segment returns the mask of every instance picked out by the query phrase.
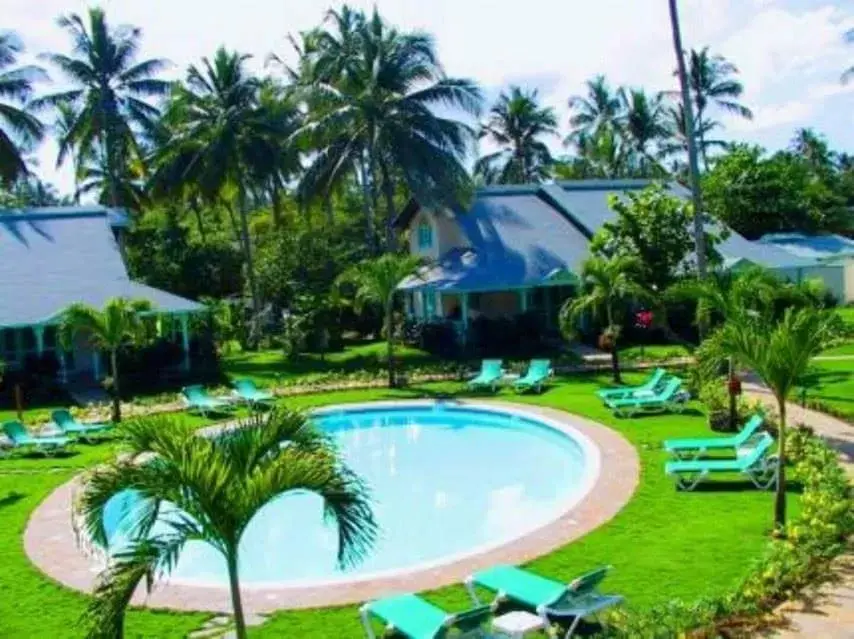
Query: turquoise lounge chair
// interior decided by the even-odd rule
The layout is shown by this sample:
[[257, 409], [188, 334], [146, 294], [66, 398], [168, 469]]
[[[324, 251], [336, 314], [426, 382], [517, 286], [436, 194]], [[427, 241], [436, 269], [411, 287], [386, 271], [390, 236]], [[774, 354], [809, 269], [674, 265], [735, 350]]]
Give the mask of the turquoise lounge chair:
[[497, 388], [503, 377], [504, 373], [502, 360], [498, 359], [488, 359], [482, 361], [482, 367], [480, 373], [474, 378], [468, 382], [469, 389], [480, 389], [487, 388], [493, 391], [497, 390]]
[[66, 450], [70, 442], [70, 438], [63, 436], [32, 436], [21, 422], [17, 421], [10, 421], [3, 424], [3, 431], [15, 448], [31, 449], [47, 456]]
[[631, 417], [640, 413], [653, 413], [670, 411], [675, 412], [683, 412], [685, 405], [684, 396], [681, 391], [682, 380], [674, 377], [668, 380], [660, 392], [654, 392], [648, 395], [618, 399], [606, 399], [604, 404], [614, 411], [615, 415], [623, 417]]
[[371, 617], [377, 618], [386, 625], [387, 630], [411, 639], [444, 639], [452, 633], [455, 638], [479, 638], [486, 639], [493, 636], [487, 631], [488, 622], [492, 616], [491, 606], [479, 606], [460, 613], [450, 614], [414, 594], [404, 594], [364, 604], [360, 609], [360, 614], [367, 639], [377, 639], [371, 625]]
[[622, 399], [651, 394], [660, 386], [667, 374], [665, 370], [661, 368], [656, 368], [651, 375], [642, 385], [636, 386], [628, 386], [617, 388], [602, 389], [597, 392], [597, 396], [604, 400], [613, 399]]
[[737, 449], [745, 445], [759, 430], [764, 422], [764, 417], [760, 414], [755, 414], [737, 435], [727, 437], [674, 439], [664, 441], [665, 450], [678, 458], [698, 458], [709, 451], [718, 450], [732, 450], [734, 454]]
[[515, 381], [513, 385], [516, 390], [520, 392], [534, 389], [537, 392], [541, 392], [545, 383], [553, 373], [550, 360], [546, 359], [535, 359], [531, 361], [526, 375]]
[[611, 567], [602, 567], [579, 577], [568, 584], [552, 580], [513, 566], [499, 565], [473, 575], [466, 580], [466, 587], [475, 603], [480, 603], [475, 587], [480, 587], [496, 593], [493, 606], [507, 600], [534, 612], [550, 625], [554, 623], [569, 624], [564, 639], [571, 637], [583, 617], [595, 617], [602, 610], [621, 603], [624, 597], [617, 595], [606, 595], [598, 593], [598, 587]]
[[102, 439], [109, 435], [113, 429], [113, 425], [104, 423], [90, 424], [85, 424], [77, 421], [68, 410], [60, 409], [52, 412], [51, 417], [52, 421], [62, 430], [65, 435], [74, 437], [83, 441], [93, 441]]
[[253, 406], [257, 404], [268, 403], [272, 401], [274, 397], [272, 393], [268, 391], [260, 390], [251, 379], [238, 379], [233, 381], [233, 385], [234, 389], [233, 393], [236, 399], [243, 401]]
[[755, 446], [739, 449], [737, 458], [729, 460], [681, 460], [668, 462], [665, 466], [666, 474], [676, 477], [677, 487], [688, 491], [692, 490], [712, 473], [721, 472], [738, 473], [744, 475], [759, 489], [767, 490], [776, 484], [778, 464], [778, 458], [774, 455], [767, 455], [775, 440], [767, 433], [763, 433], [757, 442]]
[[182, 395], [188, 410], [197, 412], [203, 416], [208, 416], [209, 414], [224, 413], [233, 411], [236, 407], [230, 402], [222, 398], [211, 397], [203, 387], [199, 385], [193, 385], [182, 388]]

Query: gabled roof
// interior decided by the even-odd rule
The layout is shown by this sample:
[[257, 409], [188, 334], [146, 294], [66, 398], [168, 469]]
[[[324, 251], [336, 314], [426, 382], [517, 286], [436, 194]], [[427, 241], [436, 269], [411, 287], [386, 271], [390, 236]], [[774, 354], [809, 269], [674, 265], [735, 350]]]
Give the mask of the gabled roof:
[[111, 228], [113, 221], [110, 211], [100, 206], [92, 210], [85, 209], [35, 210], [27, 212], [0, 213], [0, 326], [24, 326], [54, 321], [70, 303], [81, 302], [100, 307], [112, 297], [146, 298], [162, 312], [192, 312], [204, 308], [195, 302], [131, 281], [128, 276], [117, 242]]
[[757, 241], [763, 244], [775, 246], [789, 253], [798, 257], [825, 261], [848, 257], [854, 257], [854, 240], [840, 235], [831, 234], [823, 235], [809, 235], [797, 232], [787, 232], [766, 234]]
[[[407, 279], [400, 287], [410, 289], [426, 287], [442, 290], [480, 290], [521, 288], [555, 283], [555, 273], [570, 274], [579, 272], [581, 264], [589, 255], [589, 239], [606, 224], [618, 216], [609, 206], [610, 196], [626, 197], [627, 193], [641, 190], [652, 184], [652, 180], [576, 180], [550, 184], [494, 186], [478, 190], [472, 208], [468, 212], [454, 211], [453, 215], [470, 244], [465, 251], [453, 250], [440, 257], [438, 262], [421, 272], [421, 278]], [[751, 242], [731, 230], [728, 237], [716, 246], [726, 265], [748, 262], [770, 268], [796, 268], [814, 265], [815, 261], [793, 255], [775, 246]], [[400, 228], [407, 228], [420, 207], [413, 200], [394, 222]], [[691, 192], [676, 182], [669, 182], [664, 187], [674, 196], [688, 198]]]

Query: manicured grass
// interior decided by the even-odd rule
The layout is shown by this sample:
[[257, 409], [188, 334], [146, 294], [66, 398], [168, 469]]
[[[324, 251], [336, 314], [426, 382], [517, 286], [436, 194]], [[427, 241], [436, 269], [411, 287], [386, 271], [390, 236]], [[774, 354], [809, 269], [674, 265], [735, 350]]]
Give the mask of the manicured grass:
[[[581, 414], [616, 428], [638, 449], [642, 465], [641, 482], [633, 499], [615, 519], [575, 543], [533, 561], [529, 567], [543, 574], [564, 580], [601, 563], [616, 567], [607, 584], [607, 590], [624, 594], [632, 607], [645, 607], [674, 598], [689, 599], [722, 593], [738, 582], [761, 553], [771, 525], [772, 497], [736, 481], [721, 481], [714, 490], [678, 493], [662, 471], [665, 457], [659, 446], [666, 437], [709, 434], [701, 413], [619, 420], [612, 417], [592, 394], [607, 378], [590, 376], [557, 382], [542, 396], [518, 396], [503, 390], [501, 398], [519, 402], [541, 404]], [[12, 628], [5, 636], [49, 637], [68, 636], [67, 630], [83, 609], [85, 598], [51, 584], [31, 566], [23, 553], [21, 537], [27, 514], [53, 489], [71, 476], [70, 460], [20, 460], [0, 461], [0, 575], [0, 629]], [[356, 605], [337, 608], [279, 612], [263, 626], [250, 632], [252, 637], [348, 638], [361, 636]], [[447, 383], [393, 391], [383, 390], [338, 392], [288, 398], [288, 405], [306, 408], [327, 404], [383, 399], [432, 396], [460, 391], [459, 384]], [[179, 637], [202, 622], [204, 615], [162, 614], [136, 610], [128, 617], [128, 637]], [[426, 594], [429, 599], [452, 610], [468, 604], [462, 587], [454, 586]], [[107, 445], [88, 450], [81, 462], [89, 463], [112, 453]], [[627, 381], [638, 381], [644, 375], [627, 375]], [[797, 499], [792, 498], [792, 516], [797, 512]], [[21, 493], [2, 502], [4, 493]]]
[[645, 361], [662, 361], [691, 356], [691, 351], [683, 345], [673, 344], [634, 346], [628, 347], [620, 350], [620, 356], [623, 360], [628, 361], [644, 360]]
[[[828, 406], [841, 416], [854, 422], [854, 359], [841, 359], [839, 360], [815, 360], [808, 379], [807, 398]], [[797, 396], [796, 401], [801, 400]]]

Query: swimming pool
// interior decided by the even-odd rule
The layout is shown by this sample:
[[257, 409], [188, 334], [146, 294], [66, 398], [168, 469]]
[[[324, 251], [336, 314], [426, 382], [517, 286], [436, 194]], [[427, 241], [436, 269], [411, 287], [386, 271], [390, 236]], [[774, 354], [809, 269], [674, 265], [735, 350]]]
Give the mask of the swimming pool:
[[[560, 517], [589, 491], [599, 473], [599, 451], [584, 435], [513, 409], [463, 406], [443, 403], [415, 403], [406, 405], [341, 408], [314, 412], [312, 420], [336, 439], [345, 462], [370, 485], [380, 536], [371, 554], [358, 566], [343, 572], [336, 567], [336, 537], [334, 529], [323, 524], [321, 500], [308, 494], [286, 494], [264, 507], [246, 531], [239, 550], [242, 588], [356, 581], [444, 564], [502, 545]], [[195, 585], [227, 585], [225, 566], [218, 552], [200, 541], [189, 543], [169, 581]], [[132, 503], [132, 495], [121, 495], [108, 505], [104, 520], [117, 548], [121, 545], [120, 519]]]

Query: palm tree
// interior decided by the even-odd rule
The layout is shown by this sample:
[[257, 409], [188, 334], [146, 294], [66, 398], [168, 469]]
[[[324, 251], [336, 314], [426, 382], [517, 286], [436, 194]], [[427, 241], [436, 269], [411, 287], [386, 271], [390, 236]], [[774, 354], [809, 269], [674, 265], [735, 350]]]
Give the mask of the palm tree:
[[109, 354], [112, 383], [112, 420], [118, 423], [121, 419], [120, 374], [118, 362], [118, 353], [122, 348], [142, 346], [152, 338], [152, 325], [142, 315], [151, 311], [152, 307], [148, 301], [115, 298], [108, 301], [102, 310], [80, 303], [73, 304], [64, 311], [59, 329], [59, 339], [65, 349], [70, 349], [76, 334], [82, 334], [87, 338], [91, 346]]
[[625, 115], [621, 128], [626, 141], [634, 156], [634, 163], [639, 174], [644, 176], [661, 175], [663, 171], [656, 157], [657, 153], [653, 146], [658, 146], [669, 137], [670, 131], [666, 123], [666, 111], [661, 94], [648, 95], [643, 89], [620, 89], [619, 95]]
[[[843, 73], [842, 78], [842, 82], [845, 83], [849, 82], [854, 76], [854, 64]], [[844, 37], [847, 43], [854, 43], [854, 28], [845, 33]]]
[[677, 70], [680, 86], [681, 99], [683, 107], [689, 166], [690, 182], [694, 207], [694, 221], [693, 226], [698, 273], [701, 278], [705, 278], [707, 270], [707, 263], [702, 200], [700, 188], [700, 179], [695, 135], [696, 133], [692, 104], [690, 94], [689, 80], [684, 57], [678, 11], [677, 0], [669, 0], [669, 9], [674, 49], [677, 60]]
[[615, 127], [604, 127], [590, 134], [580, 134], [575, 137], [575, 145], [584, 177], [598, 177], [611, 179], [630, 176], [630, 150], [624, 138]]
[[277, 135], [280, 131], [260, 102], [262, 83], [246, 69], [246, 64], [251, 56], [230, 51], [220, 47], [212, 59], [203, 58], [201, 66], [191, 65], [188, 70], [185, 83], [176, 87], [164, 118], [167, 126], [171, 127], [172, 139], [160, 149], [154, 160], [155, 168], [151, 181], [155, 193], [170, 192], [190, 185], [210, 204], [225, 202], [231, 213], [237, 208], [239, 223], [238, 236], [242, 246], [253, 309], [256, 317], [261, 313], [261, 306], [254, 267], [247, 201], [251, 190], [271, 179], [271, 167], [276, 166], [284, 143]]
[[48, 78], [43, 70], [34, 66], [16, 66], [19, 55], [24, 52], [24, 46], [15, 33], [8, 32], [0, 32], [0, 182], [11, 183], [29, 173], [24, 158], [24, 153], [43, 138], [43, 124], [24, 106], [32, 95], [34, 83]]
[[399, 177], [411, 193], [427, 204], [455, 205], [471, 191], [471, 181], [463, 163], [474, 142], [474, 129], [458, 120], [438, 115], [434, 107], [439, 106], [477, 117], [483, 99], [474, 81], [446, 77], [438, 61], [433, 38], [421, 32], [405, 33], [387, 25], [376, 10], [369, 17], [345, 7], [342, 11], [327, 14], [333, 30], [315, 36], [308, 60], [300, 65], [310, 69], [310, 84], [301, 88], [310, 110], [300, 134], [315, 150], [300, 185], [301, 193], [327, 195], [349, 175], [356, 175], [362, 189], [369, 244], [374, 245], [373, 227], [381, 189], [386, 204], [386, 242], [392, 246], [396, 188]]
[[[279, 495], [296, 491], [313, 493], [323, 498], [326, 516], [338, 525], [338, 563], [346, 567], [359, 561], [373, 544], [377, 532], [366, 486], [341, 460], [332, 442], [301, 414], [278, 406], [269, 415], [249, 417], [236, 428], [212, 437], [197, 435], [179, 420], [167, 417], [147, 417], [122, 426], [130, 454], [95, 468], [86, 479], [79, 507], [88, 537], [106, 549], [109, 539], [104, 524], [104, 510], [114, 495], [132, 490], [139, 497], [138, 507], [128, 510], [120, 524], [127, 527], [128, 544], [114, 554], [108, 568], [102, 573], [86, 615], [90, 637], [121, 636], [124, 612], [139, 582], [145, 578], [150, 589], [154, 580], [166, 575], [175, 567], [188, 541], [203, 541], [221, 553], [227, 567], [237, 638], [247, 637], [238, 574], [240, 541], [256, 514]], [[157, 519], [165, 503], [175, 507], [180, 515]]]
[[355, 289], [355, 301], [357, 309], [367, 303], [380, 305], [383, 310], [387, 347], [388, 381], [390, 387], [395, 386], [394, 362], [393, 355], [395, 331], [394, 320], [394, 301], [398, 285], [407, 277], [416, 275], [416, 271], [421, 264], [419, 256], [388, 253], [377, 258], [366, 260], [354, 266], [339, 277], [339, 285], [353, 285]]
[[708, 107], [712, 104], [727, 112], [749, 120], [754, 117], [751, 110], [737, 101], [743, 95], [744, 85], [733, 77], [738, 73], [737, 67], [720, 55], [711, 55], [707, 46], [699, 51], [692, 49], [689, 55], [689, 83], [696, 110], [697, 138], [706, 171], [709, 166], [706, 147], [703, 143], [703, 128], [706, 121], [705, 115]]
[[641, 263], [636, 257], [620, 255], [611, 257], [593, 256], [583, 262], [579, 295], [566, 301], [560, 312], [560, 323], [562, 331], [567, 337], [574, 335], [579, 321], [586, 316], [604, 314], [606, 323], [602, 341], [611, 352], [613, 380], [618, 384], [622, 383], [619, 364], [618, 343], [621, 328], [620, 319], [629, 304], [652, 299], [651, 292], [640, 283]]
[[558, 132], [557, 119], [552, 108], [539, 106], [537, 90], [526, 91], [517, 86], [511, 86], [508, 92], [502, 92], [490, 113], [488, 121], [481, 126], [480, 138], [486, 138], [500, 146], [500, 150], [479, 158], [474, 173], [484, 176], [486, 183], [524, 183], [541, 182], [548, 178], [553, 160], [550, 151], [541, 138], [556, 136]]
[[786, 487], [785, 476], [787, 424], [786, 419], [786, 402], [791, 393], [807, 373], [811, 359], [833, 343], [838, 336], [839, 319], [834, 313], [809, 307], [799, 308], [787, 308], [779, 322], [769, 322], [767, 315], [739, 312], [729, 318], [719, 330], [712, 334], [703, 347], [707, 359], [705, 364], [715, 366], [721, 358], [730, 357], [753, 370], [774, 395], [780, 418], [778, 438], [777, 480], [774, 516], [776, 528], [782, 531], [786, 521]]
[[[665, 109], [666, 126], [669, 132], [668, 136], [661, 142], [661, 154], [666, 157], [686, 155], [688, 148], [688, 140], [685, 109], [680, 101]], [[696, 125], [694, 135], [695, 143], [702, 146], [702, 152], [706, 153], [710, 150], [716, 148], [723, 149], [727, 147], [727, 142], [722, 139], [711, 137], [712, 132], [723, 126], [718, 122], [707, 118], [700, 124]]]
[[60, 17], [58, 23], [71, 37], [73, 54], [43, 54], [44, 58], [58, 68], [74, 88], [38, 99], [35, 103], [41, 106], [69, 105], [76, 117], [60, 142], [60, 149], [76, 148], [83, 155], [99, 154], [104, 158], [110, 195], [108, 201], [113, 206], [119, 205], [120, 182], [123, 164], [141, 156], [136, 134], [153, 129], [160, 111], [145, 100], [150, 97], [164, 95], [170, 84], [155, 77], [169, 64], [163, 59], [136, 60], [141, 41], [141, 29], [127, 26], [112, 27], [107, 23], [104, 11], [99, 8], [90, 8], [84, 19], [76, 13]]
[[622, 105], [619, 95], [610, 88], [604, 75], [598, 75], [586, 82], [586, 96], [573, 96], [568, 99], [568, 106], [573, 112], [570, 118], [571, 133], [565, 140], [566, 144], [574, 142], [578, 136], [583, 134], [589, 136], [594, 134], [604, 127], [614, 127], [622, 116]]

